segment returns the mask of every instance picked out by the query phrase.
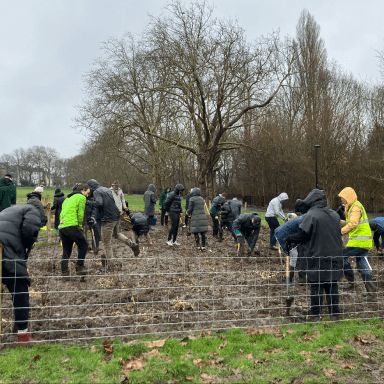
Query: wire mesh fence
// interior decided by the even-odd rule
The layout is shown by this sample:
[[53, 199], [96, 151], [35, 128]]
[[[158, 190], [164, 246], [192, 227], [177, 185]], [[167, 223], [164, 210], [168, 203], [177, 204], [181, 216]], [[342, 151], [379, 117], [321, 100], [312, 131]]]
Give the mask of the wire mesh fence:
[[[228, 329], [236, 327], [271, 327], [291, 323], [307, 321], [306, 314], [310, 309], [311, 284], [299, 284], [297, 271], [287, 294], [285, 257], [269, 247], [269, 230], [262, 228], [258, 242], [259, 256], [237, 257], [237, 245], [228, 233], [224, 234], [224, 241], [220, 243], [209, 234], [206, 251], [202, 252], [197, 248], [193, 238], [180, 228], [178, 239], [180, 246], [170, 246], [166, 244], [168, 229], [156, 227], [151, 236], [154, 246], [140, 242], [140, 255], [135, 258], [131, 249], [123, 242], [113, 239], [114, 272], [102, 272], [101, 254], [95, 255], [90, 248], [85, 263], [89, 274], [84, 278], [76, 275], [77, 250], [76, 246], [71, 257], [69, 278], [62, 276], [60, 267], [62, 250], [59, 241], [47, 246], [33, 248], [28, 261], [28, 268], [31, 279], [29, 310], [29, 328], [37, 342], [62, 342], [70, 344], [87, 344], [100, 337], [116, 337], [127, 338], [148, 334], [165, 334], [180, 337], [193, 331]], [[356, 285], [352, 290], [344, 291], [339, 287], [339, 302], [341, 319], [383, 317], [384, 310], [382, 293], [384, 266], [384, 258], [370, 251], [369, 261], [378, 292], [368, 296], [360, 276], [356, 273]], [[2, 325], [1, 332], [3, 346], [8, 347], [16, 342], [12, 301], [11, 296], [3, 285], [1, 316]], [[324, 297], [322, 317], [328, 321], [327, 301]], [[355, 261], [351, 257], [352, 265], [355, 269]]]

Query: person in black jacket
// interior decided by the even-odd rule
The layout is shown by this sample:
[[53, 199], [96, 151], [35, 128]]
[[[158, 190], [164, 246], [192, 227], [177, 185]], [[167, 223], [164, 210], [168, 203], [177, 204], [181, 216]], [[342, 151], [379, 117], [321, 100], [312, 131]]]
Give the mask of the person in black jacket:
[[155, 214], [155, 207], [157, 199], [156, 200], [155, 193], [156, 189], [155, 185], [151, 184], [148, 187], [148, 189], [144, 194], [145, 211], [144, 212], [148, 219], [148, 224], [151, 225], [153, 219]]
[[2, 277], [2, 281], [6, 286], [11, 294], [14, 308], [15, 319], [15, 323], [18, 329], [17, 339], [18, 343], [25, 345], [34, 340], [28, 330], [29, 306], [29, 298], [28, 287], [30, 283], [26, 262], [34, 243], [37, 239], [40, 228], [45, 225], [44, 221], [44, 209], [42, 209], [36, 200], [32, 198], [27, 201], [25, 205], [18, 205], [10, 207], [0, 213], [0, 242], [3, 246]]
[[143, 235], [146, 239], [148, 243], [149, 247], [153, 245], [149, 233], [149, 229], [150, 229], [147, 216], [141, 213], [130, 213], [129, 216], [131, 220], [132, 226], [132, 240], [135, 244], [139, 244], [139, 237]]
[[[189, 201], [191, 196], [192, 188], [189, 193], [186, 196], [185, 212], [187, 212], [189, 205]], [[185, 215], [185, 223], [183, 227], [184, 228], [186, 228], [188, 225], [189, 221], [189, 217], [187, 213]]]
[[[176, 240], [178, 232], [179, 223], [180, 215], [182, 215], [181, 198], [180, 193], [185, 190], [182, 184], [177, 184], [174, 191], [169, 194], [164, 204], [166, 211], [169, 215], [171, 220], [171, 228], [169, 232], [167, 244], [171, 246], [172, 245], [180, 245]], [[173, 243], [172, 240], [172, 235], [173, 237]]]
[[226, 228], [228, 229], [230, 233], [233, 237], [236, 242], [237, 240], [235, 233], [233, 229], [234, 215], [232, 212], [229, 202], [226, 201], [222, 206], [221, 209], [220, 231], [219, 232], [219, 242], [223, 242], [223, 229]]
[[[206, 233], [208, 230], [208, 222], [207, 217], [205, 213], [205, 204], [204, 200], [200, 195], [200, 188], [193, 188], [190, 193], [190, 197], [189, 202], [187, 213], [191, 218], [190, 227], [190, 231], [194, 234], [196, 243], [200, 250], [201, 251], [205, 251], [206, 239]], [[201, 235], [202, 247], [200, 247], [200, 243], [199, 234]]]
[[65, 196], [63, 192], [59, 188], [55, 190], [54, 200], [52, 205], [51, 210], [55, 211], [55, 219], [54, 226], [57, 232], [58, 234], [59, 232], [58, 227], [60, 223], [60, 214], [62, 209], [62, 205], [65, 199]]
[[104, 252], [101, 256], [102, 265], [103, 265], [102, 271], [108, 271], [108, 262], [110, 265], [113, 258], [112, 241], [112, 236], [128, 245], [133, 251], [136, 257], [140, 252], [139, 245], [133, 243], [128, 238], [118, 231], [120, 220], [120, 212], [115, 203], [112, 193], [109, 188], [104, 187], [94, 179], [92, 179], [87, 182], [93, 193], [95, 201], [88, 203], [97, 208], [100, 213], [102, 225], [101, 231], [103, 243], [105, 248]]
[[337, 320], [339, 313], [339, 304], [338, 286], [337, 281], [343, 277], [343, 260], [342, 241], [340, 233], [340, 218], [338, 214], [327, 206], [327, 202], [324, 191], [317, 189], [313, 189], [303, 201], [309, 211], [304, 215], [299, 227], [300, 231], [295, 234], [288, 235], [284, 240], [288, 247], [293, 243], [301, 244], [303, 249], [303, 254], [298, 260], [299, 263], [298, 268], [306, 273], [308, 282], [311, 283], [311, 310], [307, 315], [307, 319], [316, 321], [320, 319], [323, 300], [323, 293], [325, 290], [331, 320]]
[[[253, 213], [246, 213], [242, 214], [239, 218], [235, 220], [233, 224], [238, 243], [240, 246], [240, 250], [239, 254], [242, 255], [244, 250], [244, 239], [246, 240], [249, 246], [249, 250], [247, 252], [248, 255], [250, 255], [255, 247], [259, 234], [261, 226], [261, 219], [259, 215], [255, 212]], [[255, 250], [255, 255], [259, 255], [259, 252]]]

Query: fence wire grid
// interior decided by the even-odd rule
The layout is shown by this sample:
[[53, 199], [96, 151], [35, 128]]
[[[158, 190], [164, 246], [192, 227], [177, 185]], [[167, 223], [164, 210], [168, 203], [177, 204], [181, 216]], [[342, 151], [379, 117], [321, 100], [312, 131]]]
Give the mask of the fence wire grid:
[[[114, 272], [101, 272], [102, 265], [100, 255], [95, 255], [90, 245], [85, 262], [89, 274], [84, 278], [76, 276], [77, 246], [73, 251], [70, 261], [70, 277], [67, 282], [61, 274], [61, 258], [62, 250], [58, 237], [52, 245], [33, 248], [27, 264], [31, 280], [30, 293], [29, 329], [37, 342], [79, 344], [91, 343], [93, 339], [104, 337], [129, 338], [151, 334], [165, 334], [177, 337], [192, 332], [204, 330], [222, 330], [241, 327], [269, 327], [307, 321], [305, 315], [310, 309], [311, 284], [299, 285], [297, 271], [287, 294], [285, 256], [269, 248], [269, 230], [262, 227], [257, 244], [261, 256], [238, 257], [236, 244], [228, 232], [224, 233], [225, 241], [220, 243], [208, 232], [206, 251], [202, 252], [197, 248], [193, 236], [188, 236], [186, 230], [180, 228], [178, 238], [179, 246], [170, 246], [166, 244], [168, 229], [157, 226], [151, 234], [153, 246], [140, 242], [140, 256], [134, 257], [132, 250], [124, 243], [113, 238]], [[384, 258], [370, 251], [369, 259], [375, 284], [379, 291], [367, 297], [364, 284], [359, 273], [355, 270], [356, 286], [353, 291], [343, 291], [339, 281], [339, 295], [340, 319], [369, 318], [383, 318], [383, 286]], [[16, 343], [16, 334], [11, 296], [3, 285], [2, 296], [1, 321], [2, 346], [6, 347]], [[327, 300], [324, 296], [322, 317], [328, 320]], [[352, 256], [351, 265], [356, 270], [356, 264]], [[290, 298], [294, 298], [291, 307], [287, 304]], [[123, 229], [123, 233], [129, 237], [129, 233]]]

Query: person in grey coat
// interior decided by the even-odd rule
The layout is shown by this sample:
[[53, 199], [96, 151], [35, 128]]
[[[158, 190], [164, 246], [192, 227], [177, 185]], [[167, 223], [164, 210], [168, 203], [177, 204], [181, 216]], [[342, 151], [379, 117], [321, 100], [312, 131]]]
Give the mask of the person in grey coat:
[[156, 189], [155, 185], [151, 184], [148, 186], [148, 190], [144, 193], [144, 197], [145, 209], [144, 213], [148, 218], [148, 224], [151, 225], [153, 219], [155, 214], [155, 207], [157, 199], [156, 198], [154, 193]]
[[[190, 227], [190, 231], [194, 234], [197, 246], [200, 251], [205, 251], [206, 237], [206, 233], [208, 230], [208, 222], [207, 217], [205, 213], [205, 206], [204, 199], [200, 195], [200, 188], [193, 188], [190, 193], [189, 203], [187, 213], [191, 218]], [[201, 235], [202, 247], [199, 247], [200, 241], [199, 234]]]

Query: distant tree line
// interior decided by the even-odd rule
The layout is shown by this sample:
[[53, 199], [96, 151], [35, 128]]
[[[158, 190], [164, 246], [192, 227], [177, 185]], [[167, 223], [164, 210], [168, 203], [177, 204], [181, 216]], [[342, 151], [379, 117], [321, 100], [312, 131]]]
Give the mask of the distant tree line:
[[19, 148], [8, 154], [2, 154], [0, 157], [0, 166], [3, 168], [4, 172], [12, 174], [13, 178], [17, 185], [24, 186], [33, 186], [43, 184], [47, 186], [64, 186], [66, 183], [66, 160], [62, 159], [54, 148], [42, 146], [33, 146], [27, 149]]

